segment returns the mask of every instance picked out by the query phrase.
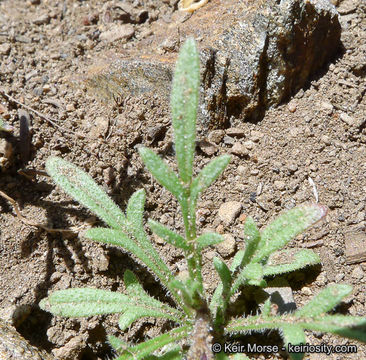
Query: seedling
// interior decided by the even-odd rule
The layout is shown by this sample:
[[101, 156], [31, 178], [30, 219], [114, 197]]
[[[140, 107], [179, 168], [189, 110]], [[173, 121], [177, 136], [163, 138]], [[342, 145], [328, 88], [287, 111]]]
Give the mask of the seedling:
[[[327, 211], [324, 206], [317, 204], [301, 205], [285, 212], [260, 231], [251, 217], [247, 217], [244, 227], [245, 249], [237, 252], [230, 266], [217, 257], [212, 260], [220, 280], [212, 297], [205, 292], [202, 270], [202, 252], [205, 248], [223, 242], [223, 237], [216, 233], [197, 234], [196, 221], [196, 205], [201, 193], [213, 183], [229, 164], [230, 156], [224, 155], [214, 159], [205, 166], [196, 177], [192, 176], [196, 134], [196, 115], [199, 98], [199, 56], [194, 40], [188, 39], [181, 50], [176, 67], [171, 94], [172, 119], [178, 174], [150, 149], [143, 147], [139, 148], [140, 155], [145, 165], [159, 183], [172, 193], [179, 203], [184, 223], [184, 234], [180, 234], [149, 218], [147, 224], [152, 232], [181, 251], [185, 256], [189, 276], [185, 279], [176, 278], [150, 241], [144, 228], [143, 217], [145, 190], [138, 190], [129, 199], [125, 214], [88, 175], [72, 164], [58, 157], [52, 157], [46, 161], [46, 171], [68, 194], [95, 213], [108, 227], [93, 228], [86, 231], [85, 237], [92, 240], [121, 247], [143, 264], [160, 282], [175, 302], [175, 306], [168, 305], [150, 296], [130, 270], [124, 272], [125, 293], [87, 288], [68, 289], [55, 292], [40, 302], [40, 307], [56, 315], [71, 317], [85, 317], [103, 314], [120, 313], [119, 326], [123, 332], [135, 321], [141, 318], [151, 317], [169, 319], [175, 327], [152, 339], [133, 345], [127, 343], [113, 336], [109, 336], [109, 341], [118, 354], [116, 359], [187, 359], [191, 360], [218, 359], [247, 359], [245, 354], [231, 355], [220, 350], [220, 345], [232, 341], [231, 336], [241, 333], [264, 332], [268, 329], [278, 330], [292, 359], [303, 359], [304, 352], [291, 352], [292, 346], [306, 343], [305, 330], [331, 333], [365, 342], [366, 336], [360, 327], [366, 323], [366, 318], [327, 314], [352, 292], [351, 286], [338, 284], [328, 286], [303, 307], [291, 313], [281, 314], [274, 313], [269, 299], [260, 305], [260, 312], [256, 315], [245, 313], [234, 319], [228, 316], [236, 295], [249, 289], [266, 287], [268, 277], [273, 277], [320, 263], [320, 259], [316, 253], [307, 249], [299, 250], [290, 264], [271, 265], [270, 258], [291, 240], [324, 217]], [[282, 250], [282, 256], [287, 257], [288, 253]]]

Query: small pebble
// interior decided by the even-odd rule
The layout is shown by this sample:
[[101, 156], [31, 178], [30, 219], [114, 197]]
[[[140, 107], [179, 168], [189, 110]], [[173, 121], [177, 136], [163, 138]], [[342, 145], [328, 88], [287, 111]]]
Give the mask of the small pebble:
[[347, 114], [342, 112], [341, 114], [340, 112], [340, 119], [344, 122], [350, 126], [352, 126], [354, 123], [354, 119], [350, 116]]
[[224, 257], [227, 257], [231, 255], [235, 252], [235, 248], [236, 244], [235, 239], [231, 234], [225, 234], [224, 236], [223, 234], [224, 240], [224, 241], [220, 243], [215, 245], [215, 247], [220, 255]]
[[8, 43], [3, 43], [5, 44], [0, 44], [0, 55], [7, 55], [9, 54], [11, 49], [11, 45]]
[[245, 135], [245, 131], [242, 129], [235, 127], [234, 127], [227, 129], [226, 132], [227, 135], [233, 137], [244, 137]]
[[208, 140], [208, 141], [212, 142], [216, 144], [219, 144], [222, 140], [225, 135], [225, 132], [222, 130], [214, 130], [210, 132], [207, 138]]
[[242, 156], [248, 156], [249, 154], [249, 152], [247, 148], [242, 144], [238, 142], [235, 142], [233, 146], [230, 150], [231, 153], [235, 155]]
[[358, 280], [360, 280], [364, 278], [364, 272], [361, 267], [362, 266], [356, 266], [352, 272], [352, 277]]
[[289, 102], [287, 106], [289, 111], [292, 113], [294, 113], [295, 112], [297, 108], [297, 104], [294, 102]]
[[218, 211], [218, 215], [220, 219], [224, 222], [225, 225], [228, 225], [232, 223], [239, 214], [243, 205], [240, 202], [236, 201], [230, 201], [221, 205]]
[[274, 182], [274, 185], [276, 189], [282, 191], [286, 189], [286, 183], [283, 181], [278, 180]]
[[311, 296], [313, 294], [310, 288], [308, 287], [303, 287], [301, 291], [302, 293], [303, 294], [307, 296]]
[[99, 37], [100, 39], [109, 43], [111, 43], [120, 40], [127, 40], [131, 38], [134, 34], [135, 32], [134, 27], [130, 24], [123, 24], [121, 25], [115, 25], [109, 30], [102, 32]]
[[324, 135], [321, 136], [321, 141], [326, 145], [330, 145], [331, 143], [331, 141], [329, 137], [330, 136]]

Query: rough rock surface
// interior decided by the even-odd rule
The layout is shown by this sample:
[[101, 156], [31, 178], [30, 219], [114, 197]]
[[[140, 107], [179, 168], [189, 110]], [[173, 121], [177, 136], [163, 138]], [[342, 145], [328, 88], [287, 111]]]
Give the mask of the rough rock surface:
[[1, 320], [0, 321], [0, 360], [56, 360], [53, 356], [32, 346], [14, 329]]
[[340, 46], [340, 35], [341, 29], [335, 7], [325, 0], [306, 1], [300, 0], [241, 2], [234, 0], [214, 0], [188, 18], [180, 13], [175, 14], [168, 25], [162, 20], [153, 27], [155, 41], [141, 41], [134, 50], [115, 54], [108, 54], [109, 61], [103, 65], [103, 61], [91, 69], [88, 80], [90, 87], [100, 95], [108, 99], [118, 99], [145, 93], [155, 93], [164, 101], [168, 100], [173, 67], [179, 45], [187, 36], [192, 36], [200, 41], [199, 45], [201, 52], [202, 93], [201, 120], [210, 128], [216, 128], [224, 125], [231, 118], [258, 120], [262, 118], [265, 110], [282, 102], [306, 84], [307, 80], [328, 61], [332, 59]]

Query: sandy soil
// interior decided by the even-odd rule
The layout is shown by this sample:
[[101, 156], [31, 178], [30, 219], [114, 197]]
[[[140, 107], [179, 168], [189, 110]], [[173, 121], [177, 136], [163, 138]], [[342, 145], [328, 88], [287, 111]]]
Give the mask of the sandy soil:
[[[24, 218], [50, 227], [84, 229], [94, 221], [90, 213], [71, 199], [46, 176], [36, 175], [27, 177], [18, 173], [22, 167], [44, 171], [45, 161], [50, 155], [59, 155], [82, 167], [124, 208], [129, 197], [136, 189], [143, 188], [147, 191], [146, 215], [180, 231], [182, 227], [176, 201], [151, 178], [139, 158], [135, 146], [141, 144], [150, 146], [172, 164], [174, 159], [172, 147], [169, 111], [159, 107], [158, 99], [149, 99], [155, 105], [141, 112], [141, 99], [131, 99], [122, 104], [106, 105], [89, 95], [82, 80], [75, 82], [88, 64], [106, 49], [129, 48], [140, 38], [148, 35], [151, 24], [161, 16], [168, 16], [176, 9], [177, 1], [126, 1], [135, 15], [132, 37], [112, 44], [102, 40], [100, 36], [107, 22], [130, 22], [123, 13], [115, 13], [102, 1], [2, 0], [0, 4], [0, 90], [3, 95], [0, 99], [0, 113], [14, 129], [13, 134], [3, 135], [13, 146], [12, 156], [3, 156], [0, 189], [17, 202]], [[280, 212], [303, 202], [318, 200], [329, 208], [326, 220], [291, 243], [291, 247], [312, 247], [321, 257], [323, 266], [287, 276], [297, 305], [301, 306], [329, 283], [346, 283], [354, 285], [353, 295], [345, 301], [344, 310], [353, 315], [365, 315], [365, 276], [366, 266], [361, 257], [365, 241], [366, 159], [366, 4], [364, 0], [346, 0], [337, 5], [341, 14], [343, 51], [287, 103], [268, 111], [260, 123], [242, 123], [235, 121], [230, 125], [241, 129], [234, 134], [228, 129], [207, 135], [202, 127], [198, 132], [198, 140], [218, 138], [215, 155], [199, 150], [196, 159], [196, 169], [202, 168], [213, 156], [229, 152], [235, 143], [244, 144], [247, 156], [234, 155], [224, 175], [204, 193], [199, 204], [199, 229], [211, 229], [234, 236], [235, 243], [225, 255], [229, 261], [234, 251], [243, 247], [243, 221], [248, 213], [262, 226]], [[52, 290], [86, 286], [123, 291], [122, 275], [125, 269], [132, 269], [153, 295], [165, 299], [165, 294], [149, 273], [127, 254], [118, 249], [89, 242], [80, 236], [67, 236], [61, 233], [50, 233], [20, 221], [10, 203], [0, 197], [1, 258], [0, 295], [1, 317], [8, 320], [12, 318], [18, 331], [33, 344], [54, 353], [58, 358], [84, 360], [106, 359], [114, 353], [105, 341], [107, 333], [120, 336], [129, 341], [151, 337], [161, 332], [167, 324], [150, 320], [136, 323], [128, 333], [121, 333], [117, 326], [117, 316], [96, 317], [88, 320], [62, 319], [41, 311], [36, 305]], [[157, 240], [155, 245], [175, 273], [184, 270], [183, 255]], [[217, 214], [222, 203], [234, 200], [242, 203], [241, 213], [231, 225], [224, 225]], [[205, 254], [204, 274], [209, 292], [216, 288], [217, 280], [210, 261], [220, 249], [208, 249]], [[309, 334], [309, 344], [351, 344], [355, 343], [328, 335]], [[366, 346], [358, 345], [358, 355], [312, 355], [310, 359], [350, 359], [366, 357]], [[346, 250], [356, 237], [361, 243], [359, 261], [350, 265]], [[31, 124], [30, 133], [20, 131], [18, 109], [29, 111]], [[39, 113], [23, 108], [19, 103], [26, 105]], [[31, 146], [26, 142], [31, 134]]]

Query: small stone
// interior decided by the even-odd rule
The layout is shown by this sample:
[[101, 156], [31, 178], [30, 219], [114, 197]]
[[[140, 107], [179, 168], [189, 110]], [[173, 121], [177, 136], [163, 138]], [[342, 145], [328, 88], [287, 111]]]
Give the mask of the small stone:
[[298, 169], [298, 168], [297, 164], [293, 164], [295, 163], [291, 164], [288, 166], [288, 171], [291, 173], [293, 173], [297, 171]]
[[93, 257], [93, 264], [99, 272], [107, 271], [109, 266], [109, 256], [104, 253], [105, 252], [101, 252], [96, 255], [98, 256]]
[[246, 168], [242, 165], [239, 165], [237, 168], [237, 173], [241, 175], [241, 176], [245, 176], [246, 172]]
[[57, 271], [55, 271], [51, 276], [50, 278], [50, 282], [53, 284], [57, 282], [61, 279], [62, 275], [63, 274]]
[[230, 150], [231, 153], [235, 155], [242, 156], [248, 156], [249, 154], [249, 152], [246, 147], [242, 144], [238, 142], [235, 142], [233, 146]]
[[334, 108], [332, 104], [328, 102], [323, 102], [325, 101], [321, 102], [321, 104], [320, 104], [322, 109], [326, 110], [331, 112]]
[[351, 274], [353, 278], [358, 279], [356, 280], [360, 280], [364, 278], [364, 272], [361, 267], [362, 266], [358, 266], [356, 267], [355, 267]]
[[297, 107], [297, 106], [296, 102], [290, 101], [292, 102], [289, 102], [287, 106], [289, 111], [292, 113], [294, 113], [296, 111]]
[[217, 149], [216, 145], [205, 140], [202, 140], [198, 142], [198, 145], [199, 147], [206, 155], [211, 156], [217, 151]]
[[219, 218], [223, 221], [225, 225], [228, 225], [232, 223], [239, 214], [243, 205], [240, 202], [236, 201], [230, 201], [221, 205], [218, 212]]
[[342, 1], [340, 5], [337, 9], [340, 15], [347, 15], [353, 13], [355, 13], [357, 10], [357, 3], [352, 0], [344, 0], [346, 1]]
[[308, 287], [303, 287], [301, 291], [302, 293], [303, 294], [307, 296], [311, 296], [313, 294], [311, 289]]
[[215, 231], [219, 234], [223, 234], [224, 232], [224, 226], [221, 224], [220, 224], [216, 227]]
[[0, 45], [0, 55], [7, 55], [9, 54], [11, 49], [11, 45], [9, 43], [5, 43]]
[[366, 260], [366, 251], [365, 247], [366, 239], [364, 232], [356, 230], [351, 230], [345, 233], [345, 247], [346, 263], [349, 264], [358, 263], [362, 262]]
[[223, 140], [225, 145], [233, 145], [235, 141], [232, 137], [228, 136], [224, 136]]
[[274, 185], [276, 189], [282, 191], [286, 189], [286, 183], [283, 181], [278, 180], [274, 182]]
[[166, 244], [165, 240], [155, 234], [153, 234], [153, 239], [155, 243], [159, 245], [163, 245]]
[[114, 169], [111, 167], [109, 167], [103, 170], [103, 177], [106, 184], [109, 185], [115, 180], [115, 176]]
[[225, 134], [224, 130], [214, 130], [210, 132], [207, 138], [208, 140], [208, 141], [212, 142], [216, 144], [219, 144], [225, 135]]
[[227, 129], [226, 132], [227, 135], [233, 137], [244, 137], [245, 135], [245, 131], [242, 129], [235, 127], [234, 127]]
[[67, 341], [66, 345], [60, 348], [54, 349], [52, 351], [53, 355], [58, 359], [63, 359], [67, 360], [76, 359], [82, 354], [86, 345], [85, 341], [82, 335], [78, 335], [73, 338], [68, 342]]
[[276, 304], [278, 307], [278, 313], [281, 314], [285, 313], [289, 313], [295, 310], [296, 310], [296, 304], [294, 299], [292, 290], [290, 286], [272, 287], [272, 286], [264, 289], [262, 290], [270, 296], [272, 304]]
[[51, 90], [51, 86], [49, 84], [45, 84], [43, 87], [43, 93], [45, 94], [50, 92]]
[[49, 23], [51, 18], [50, 17], [48, 14], [43, 14], [41, 15], [37, 18], [33, 20], [33, 23], [36, 25], [48, 24]]
[[96, 138], [105, 136], [108, 130], [108, 120], [103, 117], [96, 117], [94, 121], [92, 129], [89, 131], [88, 136], [95, 139]]
[[259, 142], [259, 140], [263, 137], [263, 133], [262, 133], [258, 131], [253, 130], [251, 133], [251, 135], [250, 140], [254, 142]]
[[212, 251], [208, 251], [204, 253], [204, 255], [208, 260], [212, 260], [217, 254], [216, 255], [216, 251], [210, 250]]
[[330, 145], [331, 143], [331, 142], [330, 138], [326, 135], [322, 135], [321, 137], [321, 141], [326, 145]]
[[233, 254], [235, 251], [236, 244], [235, 239], [231, 234], [226, 234], [222, 236], [224, 237], [224, 241], [220, 243], [215, 245], [215, 247], [219, 253], [222, 257], [227, 257]]
[[340, 119], [344, 122], [350, 126], [352, 126], [354, 123], [354, 118], [353, 118], [347, 114], [342, 112], [341, 114], [340, 112]]
[[66, 105], [66, 110], [67, 112], [71, 112], [75, 111], [75, 107], [74, 104], [71, 103]]
[[135, 32], [134, 27], [130, 24], [123, 24], [121, 25], [115, 25], [109, 30], [102, 32], [99, 37], [100, 39], [110, 43], [113, 42], [120, 40], [127, 40], [131, 38], [134, 34]]
[[254, 142], [250, 140], [245, 142], [244, 141], [244, 145], [248, 150], [252, 150], [254, 146]]

